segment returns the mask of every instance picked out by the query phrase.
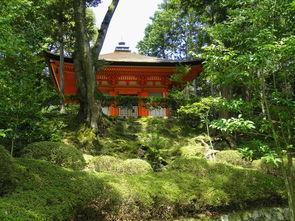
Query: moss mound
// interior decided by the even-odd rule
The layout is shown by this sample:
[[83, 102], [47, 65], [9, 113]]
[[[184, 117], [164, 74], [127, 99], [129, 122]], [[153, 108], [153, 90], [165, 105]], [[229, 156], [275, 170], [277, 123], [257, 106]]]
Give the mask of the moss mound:
[[272, 162], [268, 162], [264, 159], [260, 159], [252, 161], [252, 167], [264, 173], [267, 173], [276, 176], [282, 176], [282, 173], [279, 166], [277, 166], [273, 163]]
[[92, 199], [94, 195], [98, 196], [101, 191], [103, 186], [101, 180], [81, 171], [69, 170], [45, 161], [21, 158], [16, 160], [15, 158], [17, 170], [17, 178], [21, 181], [14, 192], [12, 192], [0, 198], [0, 221], [46, 221], [53, 220], [58, 221], [71, 220], [73, 219], [78, 208], [82, 207], [88, 203]]
[[203, 146], [199, 144], [193, 144], [195, 145], [190, 145], [184, 146], [180, 148], [181, 156], [186, 157], [193, 157], [195, 156], [202, 157], [204, 158], [208, 150], [208, 148]]
[[154, 171], [153, 170], [150, 164], [144, 160], [138, 159], [126, 159], [122, 164], [121, 169], [121, 173], [128, 174], [146, 174], [152, 171]]
[[104, 172], [116, 174], [146, 174], [152, 171], [152, 169], [151, 165], [147, 162], [143, 160], [139, 159], [128, 159], [123, 161], [123, 160], [116, 158], [112, 156], [97, 156], [92, 159], [89, 163], [91, 168], [98, 172]]
[[11, 191], [15, 188], [16, 182], [14, 175], [15, 165], [12, 158], [9, 153], [4, 147], [0, 145], [0, 196], [7, 193]]
[[251, 205], [260, 206], [285, 200], [284, 184], [281, 179], [253, 170], [233, 167], [233, 166], [215, 163], [209, 163], [203, 159], [193, 158], [186, 159], [182, 158], [175, 160], [173, 164], [169, 165], [165, 171], [141, 175], [94, 173], [70, 170], [42, 161], [21, 158], [16, 160], [18, 169], [17, 176], [22, 181], [15, 192], [7, 194], [0, 198], [0, 220], [6, 221], [15, 220], [45, 221], [50, 220], [60, 221], [65, 220], [88, 221], [103, 220], [149, 220], [153, 219], [170, 220], [179, 216], [188, 216], [192, 217], [199, 212], [213, 212], [247, 207]]
[[89, 163], [90, 166], [89, 167], [98, 172], [105, 172], [114, 173], [118, 173], [119, 171], [118, 169], [120, 164], [122, 164], [123, 160], [121, 160], [115, 157], [111, 156], [98, 156], [93, 158], [92, 158]]
[[83, 169], [86, 165], [86, 163], [82, 152], [78, 150], [74, 147], [73, 146], [58, 142], [53, 142], [46, 141], [42, 142], [38, 142], [30, 144], [24, 148], [22, 152], [22, 156], [26, 158], [37, 159], [48, 161], [60, 166], [77, 170]]
[[216, 161], [222, 163], [228, 163], [233, 165], [245, 167], [249, 167], [250, 166], [250, 162], [248, 162], [244, 159], [242, 154], [239, 152], [235, 150], [223, 150], [225, 151], [221, 151], [217, 153], [216, 154]]

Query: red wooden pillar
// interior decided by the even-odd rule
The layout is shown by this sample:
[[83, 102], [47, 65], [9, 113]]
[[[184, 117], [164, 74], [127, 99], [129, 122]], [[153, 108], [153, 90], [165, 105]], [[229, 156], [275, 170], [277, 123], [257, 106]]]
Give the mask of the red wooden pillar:
[[[138, 116], [142, 116], [145, 117], [149, 116], [149, 111], [145, 106], [144, 102], [139, 102], [138, 105]], [[142, 97], [147, 97], [148, 95], [148, 93], [146, 92], [143, 92], [139, 93], [139, 96]]]
[[[119, 109], [120, 108], [116, 107], [116, 103], [112, 103], [110, 107], [110, 115], [113, 116], [119, 116]], [[109, 95], [112, 96], [116, 96], [117, 94], [117, 92], [109, 92]]]

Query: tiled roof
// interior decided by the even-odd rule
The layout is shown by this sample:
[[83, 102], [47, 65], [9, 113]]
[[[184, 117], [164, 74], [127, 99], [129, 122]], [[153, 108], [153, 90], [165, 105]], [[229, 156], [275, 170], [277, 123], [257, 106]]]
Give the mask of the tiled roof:
[[167, 60], [155, 57], [147, 56], [134, 53], [130, 52], [114, 51], [116, 52], [105, 54], [100, 55], [99, 58], [100, 59], [108, 61], [123, 62], [150, 62], [154, 63], [161, 62], [176, 62], [172, 60]]

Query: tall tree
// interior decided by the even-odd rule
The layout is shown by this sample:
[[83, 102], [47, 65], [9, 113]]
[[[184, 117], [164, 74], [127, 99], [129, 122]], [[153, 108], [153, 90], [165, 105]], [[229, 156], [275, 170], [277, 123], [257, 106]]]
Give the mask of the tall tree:
[[195, 11], [191, 9], [189, 10], [182, 10], [181, 7], [182, 2], [179, 0], [170, 0], [172, 1], [167, 1], [160, 6], [160, 10], [155, 13], [152, 19], [152, 23], [147, 26], [145, 30], [145, 37], [138, 43], [137, 47], [140, 53], [151, 56], [155, 56], [167, 59], [191, 59], [192, 57], [188, 52], [195, 50], [198, 45], [198, 51], [208, 41], [206, 33], [201, 30], [203, 24]]
[[44, 65], [43, 58], [39, 56], [46, 42], [47, 34], [47, 30], [50, 29], [44, 12], [47, 6], [46, 1], [40, 0], [36, 1], [12, 0], [5, 0], [1, 2], [0, 9], [0, 83], [0, 127], [6, 129], [12, 129], [0, 142], [8, 146], [10, 142], [11, 152], [13, 152], [14, 147], [20, 148], [27, 143], [36, 140], [50, 139], [51, 131], [46, 125], [46, 120], [42, 114], [42, 110], [50, 97], [52, 97], [52, 93], [47, 86], [47, 77], [44, 73]]
[[[207, 31], [210, 35], [212, 40], [212, 44], [206, 47], [205, 52], [201, 55], [206, 59], [204, 75], [211, 76], [214, 84], [221, 88], [225, 86], [233, 87], [232, 96], [239, 97], [246, 102], [251, 102], [252, 112], [243, 112], [247, 117], [254, 121], [257, 126], [258, 131], [264, 134], [267, 142], [272, 143], [272, 150], [278, 155], [282, 162], [282, 169], [288, 193], [289, 206], [292, 221], [295, 220], [295, 175], [293, 170], [292, 172], [295, 148], [294, 147], [295, 122], [294, 115], [289, 113], [295, 111], [294, 100], [294, 91], [295, 87], [294, 76], [294, 63], [293, 59], [294, 53], [294, 24], [293, 19], [294, 9], [294, 4], [291, 0], [271, 1], [264, 0], [260, 1], [245, 0], [241, 1], [222, 1], [222, 7], [226, 7], [226, 17], [220, 20], [216, 20], [207, 27]], [[211, 17], [207, 15], [203, 11], [203, 17], [208, 16], [209, 22]], [[208, 2], [207, 6], [212, 7], [212, 2]], [[230, 97], [222, 94], [228, 101]], [[193, 7], [197, 3], [191, 3]]]
[[92, 6], [100, 3], [100, 1], [95, 1], [75, 0], [73, 3], [74, 12], [76, 44], [75, 45], [74, 60], [75, 72], [77, 87], [77, 94], [80, 105], [79, 118], [87, 124], [91, 128], [97, 130], [99, 126], [102, 122], [102, 111], [100, 103], [97, 97], [98, 93], [96, 79], [96, 66], [97, 62], [110, 22], [118, 4], [120, 0], [113, 0], [104, 18], [100, 28], [98, 31], [98, 36], [94, 44], [93, 48], [90, 47], [90, 44], [86, 34], [86, 7], [90, 5]]

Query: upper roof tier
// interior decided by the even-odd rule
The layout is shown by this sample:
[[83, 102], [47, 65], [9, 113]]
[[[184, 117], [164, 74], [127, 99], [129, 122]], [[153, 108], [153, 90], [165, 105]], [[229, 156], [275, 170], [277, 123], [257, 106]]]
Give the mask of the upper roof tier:
[[114, 51], [116, 52], [105, 54], [103, 54], [99, 56], [99, 59], [109, 61], [128, 62], [174, 62], [171, 60], [167, 60], [155, 57], [147, 56], [134, 53], [126, 51]]
[[[195, 60], [191, 61], [179, 60], [169, 60], [156, 57], [149, 56], [132, 53], [128, 46], [125, 45], [125, 42], [119, 42], [118, 46], [116, 47], [114, 53], [102, 54], [99, 57], [100, 60], [104, 60], [112, 65], [118, 65], [145, 66], [174, 66], [178, 64], [183, 64], [194, 65], [199, 64], [199, 65], [204, 61], [202, 60]], [[50, 59], [59, 60], [59, 56], [51, 53], [49, 52], [45, 52], [45, 56]], [[65, 57], [65, 61], [68, 62], [73, 63], [73, 59], [70, 57]]]
[[113, 53], [103, 54], [99, 56], [99, 59], [109, 61], [128, 62], [159, 62], [168, 61], [169, 63], [169, 60], [162, 59], [160, 58], [142, 55], [134, 53], [132, 53], [129, 46], [127, 46], [125, 42], [122, 41], [118, 43], [119, 44], [115, 47], [115, 51]]

